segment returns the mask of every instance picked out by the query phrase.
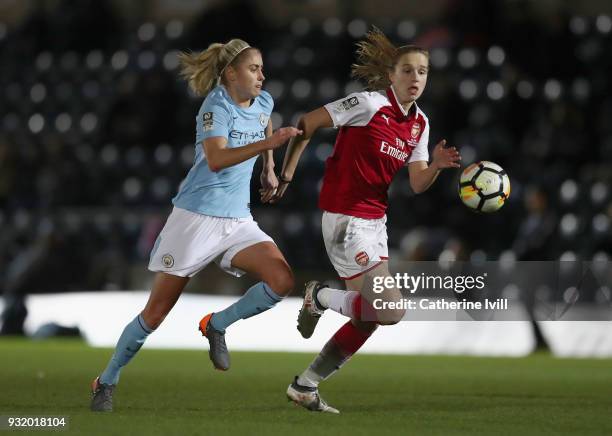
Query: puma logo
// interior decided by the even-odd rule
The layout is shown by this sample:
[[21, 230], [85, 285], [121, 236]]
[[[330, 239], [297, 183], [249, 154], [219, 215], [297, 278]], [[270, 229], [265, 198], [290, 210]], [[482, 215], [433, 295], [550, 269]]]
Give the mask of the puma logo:
[[389, 124], [389, 117], [387, 115], [383, 114], [381, 114], [381, 116], [386, 122], [388, 126]]

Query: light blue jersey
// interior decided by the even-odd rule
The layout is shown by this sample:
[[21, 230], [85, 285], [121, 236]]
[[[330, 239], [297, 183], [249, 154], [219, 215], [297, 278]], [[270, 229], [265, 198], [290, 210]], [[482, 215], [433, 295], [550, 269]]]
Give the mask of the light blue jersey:
[[227, 148], [239, 147], [265, 139], [265, 132], [274, 103], [270, 94], [263, 90], [247, 109], [236, 105], [223, 86], [219, 85], [210, 92], [203, 102], [196, 118], [195, 161], [179, 191], [172, 201], [176, 207], [211, 216], [241, 218], [250, 216], [250, 182], [253, 168], [257, 156], [233, 166], [214, 172], [209, 169], [202, 143], [205, 139], [213, 137], [227, 137]]

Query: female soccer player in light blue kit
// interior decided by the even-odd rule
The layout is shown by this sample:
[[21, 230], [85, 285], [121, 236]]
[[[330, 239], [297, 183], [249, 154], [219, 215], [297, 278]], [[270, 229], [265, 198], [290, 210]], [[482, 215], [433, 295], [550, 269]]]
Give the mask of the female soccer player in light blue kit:
[[248, 272], [259, 280], [238, 301], [222, 311], [207, 315], [199, 322], [199, 329], [210, 343], [209, 355], [216, 369], [227, 370], [231, 365], [224, 337], [226, 328], [235, 322], [258, 314], [271, 308], [290, 292], [294, 284], [291, 269], [272, 239], [261, 230], [250, 214], [250, 181], [254, 163], [260, 153], [264, 163], [261, 177], [263, 202], [269, 201], [279, 185], [274, 173], [273, 150], [302, 131], [292, 127], [282, 128], [273, 133], [269, 118], [273, 108], [273, 98], [261, 88], [264, 80], [262, 56], [259, 50], [238, 39], [234, 39], [225, 44], [213, 44], [201, 53], [183, 53], [180, 57], [183, 76], [196, 94], [206, 97], [197, 115], [194, 164], [173, 201], [174, 207], [152, 250], [148, 269], [157, 272], [149, 299], [143, 311], [127, 325], [119, 339], [114, 353], [106, 368], [92, 384], [93, 395], [91, 406], [92, 411], [111, 411], [113, 390], [118, 382], [121, 368], [127, 364], [170, 311], [190, 278], [213, 261], [230, 274], [238, 276]]

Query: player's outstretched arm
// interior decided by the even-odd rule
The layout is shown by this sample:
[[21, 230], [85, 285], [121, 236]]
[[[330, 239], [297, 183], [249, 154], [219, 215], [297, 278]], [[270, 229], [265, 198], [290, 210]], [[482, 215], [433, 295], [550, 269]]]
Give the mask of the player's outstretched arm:
[[[260, 177], [261, 188], [259, 190], [261, 202], [266, 203], [272, 199], [278, 187], [278, 180], [274, 171], [275, 165], [273, 155], [273, 151], [270, 149], [261, 153], [263, 161], [262, 170]], [[273, 135], [273, 127], [270, 119], [265, 132], [267, 138]]]
[[410, 184], [413, 191], [418, 194], [424, 192], [433, 184], [441, 170], [447, 168], [459, 168], [461, 157], [458, 151], [455, 147], [451, 147], [445, 148], [446, 140], [441, 140], [435, 147], [433, 153], [433, 158], [430, 166], [424, 161], [418, 161], [410, 163], [408, 167], [409, 173]]
[[205, 139], [203, 145], [209, 167], [213, 173], [245, 161], [267, 150], [272, 150], [281, 146], [289, 139], [303, 132], [293, 127], [283, 127], [274, 132], [271, 136], [263, 140], [252, 143], [245, 146], [232, 148], [227, 148], [227, 138], [219, 136]]
[[270, 202], [276, 202], [283, 196], [288, 186], [294, 175], [296, 167], [303, 152], [310, 140], [313, 134], [320, 128], [333, 127], [333, 122], [328, 112], [323, 106], [301, 117], [298, 123], [298, 128], [302, 133], [292, 138], [288, 145], [280, 175], [280, 184], [274, 197]]

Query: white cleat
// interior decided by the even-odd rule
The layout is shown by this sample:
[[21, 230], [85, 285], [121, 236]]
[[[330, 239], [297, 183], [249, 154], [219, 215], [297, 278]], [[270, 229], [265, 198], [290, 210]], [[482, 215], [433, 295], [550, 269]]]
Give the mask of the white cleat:
[[318, 322], [325, 309], [317, 305], [316, 299], [316, 295], [320, 289], [324, 287], [319, 281], [309, 281], [305, 286], [303, 298], [303, 303], [298, 315], [297, 324], [297, 329], [305, 339], [311, 337]]
[[320, 396], [317, 388], [308, 387], [302, 386], [297, 383], [297, 375], [292, 383], [288, 386], [286, 394], [288, 399], [296, 404], [301, 406], [311, 411], [324, 412], [336, 414], [340, 414], [339, 410], [328, 405]]

